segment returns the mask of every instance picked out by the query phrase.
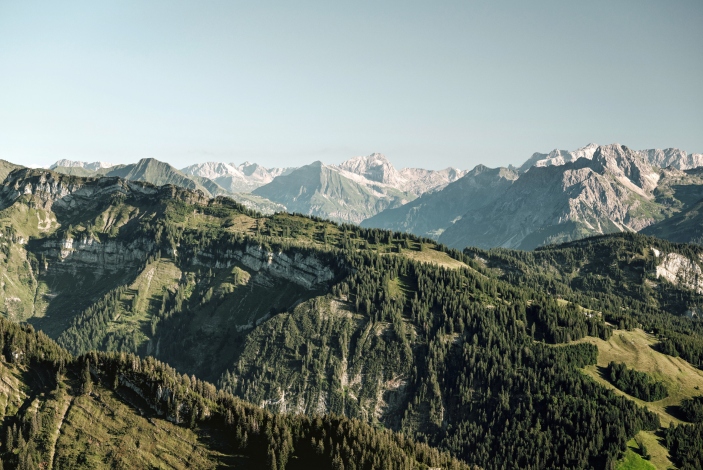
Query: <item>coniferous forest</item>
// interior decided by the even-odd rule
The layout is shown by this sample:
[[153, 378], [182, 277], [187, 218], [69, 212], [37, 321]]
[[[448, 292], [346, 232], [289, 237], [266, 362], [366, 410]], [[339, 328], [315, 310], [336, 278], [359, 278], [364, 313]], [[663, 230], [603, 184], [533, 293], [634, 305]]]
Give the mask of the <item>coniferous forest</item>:
[[[687, 260], [693, 272], [703, 253], [699, 247], [632, 234], [597, 237], [529, 252], [505, 250], [451, 250], [425, 238], [284, 213], [264, 216], [225, 198], [208, 199], [195, 192], [115, 179], [86, 179], [37, 170], [16, 170], [7, 180], [31, 189], [20, 194], [5, 183], [0, 215], [3, 246], [1, 269], [16, 282], [6, 284], [2, 324], [3, 412], [1, 457], [11, 468], [111, 468], [139, 466], [277, 468], [616, 468], [635, 436], [652, 436], [674, 465], [694, 468], [701, 463], [697, 398], [683, 396], [671, 377], [637, 369], [625, 359], [600, 366], [605, 346], [636, 334], [647, 335], [646, 355], [672, 358], [696, 372], [703, 364], [703, 323], [695, 313], [702, 304], [693, 275], [674, 282], [656, 276], [665, 255]], [[64, 202], [60, 187], [72, 194], [72, 204]], [[48, 228], [38, 230], [36, 220], [49, 220]]]

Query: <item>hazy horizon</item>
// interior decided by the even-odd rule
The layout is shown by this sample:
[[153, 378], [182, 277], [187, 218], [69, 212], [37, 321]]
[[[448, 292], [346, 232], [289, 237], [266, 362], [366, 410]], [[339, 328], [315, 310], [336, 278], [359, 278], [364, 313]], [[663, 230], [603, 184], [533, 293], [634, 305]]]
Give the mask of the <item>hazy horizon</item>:
[[695, 1], [669, 2], [467, 2], [301, 3], [207, 1], [195, 3], [158, 1], [106, 3], [80, 2], [0, 2], [0, 158], [24, 165], [48, 166], [59, 159], [131, 163], [150, 156], [178, 167], [209, 161], [242, 163], [246, 160], [268, 167], [300, 166], [318, 160], [334, 165], [354, 156], [382, 153], [397, 167], [431, 168], [520, 165], [536, 152], [618, 142], [634, 149], [677, 147], [691, 153], [703, 153], [703, 92], [699, 84], [703, 71], [702, 37], [703, 3]]

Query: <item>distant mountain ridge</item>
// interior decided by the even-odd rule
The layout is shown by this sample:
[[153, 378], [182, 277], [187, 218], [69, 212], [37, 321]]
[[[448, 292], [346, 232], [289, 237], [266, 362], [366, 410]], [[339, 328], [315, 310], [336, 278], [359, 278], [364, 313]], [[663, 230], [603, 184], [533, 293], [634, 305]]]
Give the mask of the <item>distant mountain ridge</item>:
[[89, 176], [98, 177], [102, 176], [117, 177], [132, 181], [147, 182], [159, 186], [170, 184], [193, 190], [200, 191], [209, 197], [215, 197], [221, 195], [227, 195], [249, 208], [265, 213], [270, 213], [287, 210], [284, 206], [248, 193], [240, 193], [227, 190], [211, 179], [193, 174], [189, 175], [184, 173], [167, 163], [151, 158], [145, 158], [133, 164], [105, 166], [108, 164], [97, 162], [88, 164], [66, 160], [60, 160], [50, 167], [56, 172], [75, 176], [85, 177]]
[[688, 227], [677, 236], [701, 237], [694, 222], [693, 201], [700, 178], [691, 168], [703, 166], [703, 154], [688, 153], [676, 148], [636, 150], [617, 144], [603, 145], [592, 143], [575, 150], [554, 150], [548, 153], [535, 153], [519, 167], [489, 169], [481, 164], [470, 171], [451, 168], [436, 170], [406, 168], [399, 170], [381, 153], [354, 157], [334, 166], [317, 162], [298, 168], [267, 168], [247, 162], [241, 164], [210, 162], [191, 165], [181, 171], [150, 158], [131, 165], [61, 161], [52, 166], [57, 171], [79, 176], [114, 176], [161, 185], [168, 183], [199, 190], [210, 196], [228, 195], [251, 208], [265, 212], [291, 211], [369, 227], [404, 231], [434, 239], [453, 247], [476, 246], [484, 248], [495, 246], [529, 249], [551, 242], [567, 241], [591, 235], [625, 231], [638, 231], [654, 225], [664, 234], [676, 231], [667, 220], [678, 213], [676, 227]]
[[617, 144], [598, 147], [591, 159], [583, 158], [560, 165], [533, 167], [523, 174], [496, 200], [480, 210], [467, 213], [455, 224], [447, 228], [439, 238], [441, 242], [453, 247], [476, 246], [486, 248], [497, 246], [525, 249], [532, 249], [543, 244], [563, 242], [592, 235], [626, 231], [638, 231], [666, 217], [668, 209], [655, 201], [654, 193], [663, 171], [651, 165], [641, 153]]
[[451, 167], [441, 170], [429, 170], [417, 168], [404, 168], [398, 171], [385, 156], [379, 153], [374, 153], [368, 156], [361, 156], [352, 158], [336, 166], [331, 167], [341, 170], [346, 177], [349, 173], [363, 177], [369, 182], [374, 182], [388, 185], [397, 189], [418, 195], [440, 189], [462, 177], [468, 172]]
[[[678, 170], [698, 163], [697, 156], [676, 149], [637, 151], [618, 144], [603, 146], [591, 144], [574, 151], [555, 150], [547, 154], [535, 154], [516, 171], [505, 168], [490, 170], [480, 164], [462, 178], [440, 190], [427, 194], [398, 208], [390, 208], [362, 222], [362, 226], [409, 232], [434, 239], [453, 247], [476, 246], [486, 248], [497, 246], [512, 248], [531, 249], [544, 244], [572, 240], [592, 235], [625, 231], [639, 231], [654, 224], [667, 225], [669, 217], [695, 202], [697, 185], [703, 183], [696, 170]], [[694, 222], [686, 222], [690, 227], [685, 232], [701, 238]], [[662, 233], [670, 233], [673, 229], [661, 228]], [[684, 220], [693, 220], [691, 211]]]
[[318, 161], [295, 170], [288, 174], [276, 177], [272, 182], [256, 189], [252, 194], [257, 195], [286, 206], [289, 211], [322, 217], [341, 222], [359, 223], [363, 220], [380, 212], [389, 207], [397, 207], [416, 197], [411, 193], [407, 193], [383, 184], [369, 184], [347, 176], [336, 168]]
[[236, 193], [241, 192], [250, 192], [259, 187], [269, 183], [276, 177], [282, 175], [290, 173], [295, 168], [266, 168], [255, 163], [245, 162], [239, 165], [232, 163], [206, 162], [185, 167], [181, 171], [187, 175], [198, 176], [207, 178], [215, 182], [223, 188], [230, 192]]
[[[636, 151], [647, 161], [652, 165], [662, 168], [671, 167], [682, 170], [692, 169], [698, 167], [703, 166], [703, 154], [687, 153], [683, 150], [676, 148], [668, 148], [666, 149], [648, 149]], [[573, 151], [555, 149], [547, 154], [536, 152], [524, 163], [519, 168], [519, 172], [524, 172], [532, 167], [557, 166], [576, 161], [580, 158], [592, 159], [599, 145], [594, 143], [591, 143], [586, 146]]]
[[91, 171], [97, 171], [101, 169], [109, 168], [115, 166], [114, 164], [100, 161], [90, 163], [86, 162], [69, 160], [65, 159], [61, 159], [49, 167], [49, 169], [54, 169], [58, 167], [75, 168], [82, 168]]
[[518, 178], [517, 172], [504, 168], [490, 169], [483, 165], [479, 165], [458, 179], [450, 183], [441, 190], [424, 194], [418, 198], [400, 207], [388, 209], [362, 222], [362, 227], [379, 227], [404, 232], [408, 232], [434, 239], [438, 238], [444, 230], [469, 211], [480, 209], [496, 199]]
[[192, 165], [183, 169], [183, 174], [208, 178], [229, 192], [248, 192], [285, 206], [288, 210], [322, 217], [341, 222], [358, 223], [390, 207], [396, 207], [416, 198], [420, 194], [440, 189], [462, 177], [467, 171], [449, 168], [440, 171], [412, 168], [396, 169], [386, 157], [378, 152], [367, 156], [354, 157], [338, 165], [328, 165], [318, 161], [299, 168], [268, 168], [246, 162], [240, 165], [212, 162]]

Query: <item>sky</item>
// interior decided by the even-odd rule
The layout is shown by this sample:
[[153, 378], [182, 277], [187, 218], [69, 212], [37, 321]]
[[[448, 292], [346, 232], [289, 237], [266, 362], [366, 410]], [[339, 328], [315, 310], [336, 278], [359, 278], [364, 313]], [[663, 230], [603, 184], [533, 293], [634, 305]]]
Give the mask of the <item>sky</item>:
[[624, 144], [635, 149], [677, 147], [693, 153], [703, 153], [703, 1], [685, 1], [423, 1], [356, 1], [312, 2], [131, 0], [73, 2], [0, 0], [0, 157], [19, 164], [47, 166], [59, 159], [129, 163], [149, 156], [180, 167], [205, 161], [256, 162], [266, 166], [299, 166], [318, 160], [334, 164], [354, 156], [383, 152], [395, 166], [431, 168], [518, 165], [535, 152], [578, 148], [591, 142]]

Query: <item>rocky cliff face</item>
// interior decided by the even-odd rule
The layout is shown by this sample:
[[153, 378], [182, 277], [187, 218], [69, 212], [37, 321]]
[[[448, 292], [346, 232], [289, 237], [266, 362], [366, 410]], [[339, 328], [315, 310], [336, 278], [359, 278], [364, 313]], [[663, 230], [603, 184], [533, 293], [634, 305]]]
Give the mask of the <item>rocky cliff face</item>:
[[681, 170], [691, 169], [703, 166], [703, 154], [688, 154], [684, 151], [676, 148], [668, 148], [666, 149], [650, 149], [640, 151], [650, 164], [662, 168], [672, 167]]
[[273, 252], [265, 250], [262, 246], [248, 245], [244, 248], [215, 253], [201, 252], [192, 262], [218, 268], [230, 268], [238, 264], [242, 264], [251, 270], [258, 273], [265, 273], [271, 276], [292, 282], [307, 289], [321, 288], [335, 277], [334, 271], [320, 259], [312, 255], [307, 255], [300, 252]]
[[439, 241], [454, 247], [476, 246], [487, 248], [495, 246], [529, 249], [550, 242], [561, 242], [586, 236], [627, 230], [637, 231], [663, 218], [661, 207], [655, 204], [653, 193], [660, 174], [637, 153], [624, 146], [614, 144], [599, 147], [590, 160], [584, 158], [559, 166], [533, 167], [523, 175], [492, 203], [478, 210], [469, 212], [442, 234]]
[[699, 260], [698, 263], [678, 253], [661, 254], [658, 250], [654, 252], [660, 262], [656, 267], [656, 277], [665, 279], [674, 285], [693, 290], [699, 293], [703, 293], [703, 272], [699, 264], [703, 260]]
[[661, 174], [643, 158], [639, 152], [635, 152], [622, 145], [614, 144], [599, 147], [594, 154], [592, 161], [588, 167], [598, 174], [609, 175], [616, 178], [623, 186], [645, 197], [652, 198], [651, 193], [656, 187]]
[[[355, 157], [335, 167], [341, 171], [343, 175], [350, 177], [359, 183], [368, 186], [372, 186], [377, 183], [402, 191], [418, 195], [442, 189], [447, 185], [457, 180], [467, 173], [465, 170], [459, 170], [451, 167], [443, 170], [430, 170], [418, 168], [405, 168], [398, 171], [384, 155], [378, 153], [374, 153], [368, 156]], [[353, 178], [360, 175], [363, 179]]]
[[155, 245], [153, 240], [138, 238], [130, 241], [110, 240], [101, 241], [95, 238], [85, 236], [78, 239], [71, 238], [61, 239], [49, 239], [36, 243], [33, 252], [53, 262], [46, 261], [45, 269], [75, 272], [82, 269], [90, 269], [94, 276], [100, 277], [106, 273], [112, 273], [143, 264], [149, 255], [153, 252]]

